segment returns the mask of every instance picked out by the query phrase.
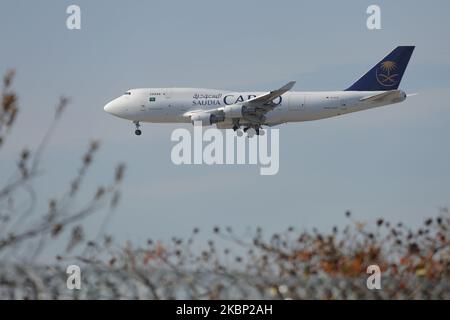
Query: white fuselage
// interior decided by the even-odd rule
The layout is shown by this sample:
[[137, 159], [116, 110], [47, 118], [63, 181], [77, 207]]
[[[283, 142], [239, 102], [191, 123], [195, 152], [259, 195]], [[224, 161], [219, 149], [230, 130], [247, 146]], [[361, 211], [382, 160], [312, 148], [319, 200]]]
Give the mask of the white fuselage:
[[[133, 89], [128, 91], [123, 95], [108, 103], [104, 108], [107, 112], [124, 119], [142, 122], [167, 123], [179, 123], [190, 122], [189, 114], [193, 112], [200, 112], [240, 103], [265, 93], [263, 92], [236, 92], [221, 90], [193, 88], [147, 88], [145, 89]], [[400, 90], [379, 99], [367, 99], [383, 93], [386, 91], [345, 91], [311, 92], [287, 92], [273, 101], [276, 107], [265, 115], [264, 125], [270, 126], [288, 122], [298, 122], [322, 119], [404, 101], [406, 97], [405, 93]], [[232, 126], [231, 119], [226, 119], [216, 125], [220, 128], [227, 128]]]

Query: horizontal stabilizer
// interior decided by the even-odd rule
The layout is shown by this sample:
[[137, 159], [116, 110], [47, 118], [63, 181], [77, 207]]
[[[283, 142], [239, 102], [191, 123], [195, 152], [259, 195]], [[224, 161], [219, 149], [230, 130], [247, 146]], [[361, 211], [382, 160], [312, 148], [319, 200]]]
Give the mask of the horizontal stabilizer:
[[361, 98], [360, 101], [363, 102], [374, 102], [389, 101], [398, 102], [403, 100], [406, 98], [406, 94], [401, 90], [394, 90], [390, 91], [387, 91], [382, 93], [376, 94]]

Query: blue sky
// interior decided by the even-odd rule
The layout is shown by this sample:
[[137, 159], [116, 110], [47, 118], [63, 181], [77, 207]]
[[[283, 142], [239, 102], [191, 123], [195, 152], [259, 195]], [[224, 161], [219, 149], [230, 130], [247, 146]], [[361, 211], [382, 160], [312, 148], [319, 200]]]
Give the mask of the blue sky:
[[[277, 231], [293, 225], [300, 229], [314, 226], [327, 230], [344, 222], [344, 212], [349, 209], [361, 220], [372, 221], [381, 216], [415, 225], [437, 212], [437, 206], [449, 206], [450, 184], [450, 105], [450, 44], [448, 40], [450, 3], [445, 1], [361, 1], [15, 1], [2, 1], [0, 5], [0, 74], [11, 68], [18, 70], [15, 86], [20, 95], [22, 111], [12, 137], [1, 151], [0, 179], [4, 178], [14, 165], [15, 156], [22, 146], [34, 147], [50, 121], [54, 106], [62, 93], [73, 99], [44, 158], [43, 167], [49, 169], [38, 185], [44, 207], [47, 199], [61, 193], [61, 185], [67, 185], [78, 168], [80, 156], [91, 138], [102, 141], [102, 148], [92, 169], [87, 189], [109, 180], [115, 164], [122, 161], [128, 164], [121, 205], [107, 229], [119, 239], [139, 242], [149, 237], [162, 239], [189, 234], [194, 226], [209, 230], [215, 225], [231, 225], [243, 231], [248, 227], [260, 226], [269, 231]], [[256, 166], [174, 166], [170, 160], [170, 134], [176, 125], [144, 124], [142, 137], [134, 137], [132, 124], [104, 114], [103, 105], [129, 88], [182, 86], [266, 91], [278, 87], [290, 80], [297, 80], [294, 90], [339, 90], [347, 87], [397, 45], [417, 45], [401, 85], [404, 91], [421, 93], [401, 104], [319, 121], [280, 126], [280, 173], [275, 176], [260, 176]], [[66, 7], [71, 4], [80, 5], [82, 14], [82, 29], [76, 32], [65, 29]], [[382, 30], [370, 31], [366, 28], [366, 6], [376, 3], [381, 6]], [[94, 229], [101, 219], [100, 214], [87, 226]]]

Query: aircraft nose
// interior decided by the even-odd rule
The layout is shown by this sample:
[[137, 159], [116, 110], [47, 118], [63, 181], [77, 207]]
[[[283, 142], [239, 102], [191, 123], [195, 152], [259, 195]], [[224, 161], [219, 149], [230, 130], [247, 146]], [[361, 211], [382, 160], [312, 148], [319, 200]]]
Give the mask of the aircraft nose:
[[117, 98], [107, 103], [104, 107], [104, 111], [112, 115], [117, 117], [126, 118], [127, 116], [127, 112], [126, 106], [120, 98]]
[[117, 101], [117, 99], [111, 101], [104, 106], [104, 111], [105, 111], [110, 114], [115, 115], [117, 115], [121, 113], [121, 105], [120, 101]]
[[112, 112], [113, 106], [112, 108], [112, 103], [111, 102], [107, 103], [104, 107], [104, 111], [110, 113]]

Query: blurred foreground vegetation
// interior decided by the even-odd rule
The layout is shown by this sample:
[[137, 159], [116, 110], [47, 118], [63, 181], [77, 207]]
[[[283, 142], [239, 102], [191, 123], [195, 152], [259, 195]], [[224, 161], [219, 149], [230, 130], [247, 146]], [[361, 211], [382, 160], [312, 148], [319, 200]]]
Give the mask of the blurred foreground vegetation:
[[[266, 235], [260, 227], [243, 237], [228, 227], [214, 227], [211, 241], [200, 240], [201, 230], [195, 228], [188, 239], [175, 238], [165, 243], [149, 240], [142, 246], [115, 243], [112, 236], [104, 234], [102, 225], [99, 232], [93, 239], [85, 235], [82, 224], [87, 217], [101, 210], [112, 212], [120, 200], [120, 184], [123, 179], [125, 166], [118, 164], [110, 182], [92, 189], [92, 196], [83, 202], [75, 200], [100, 145], [98, 141], [92, 141], [82, 156], [78, 172], [61, 196], [49, 199], [47, 212], [37, 212], [37, 178], [42, 174], [41, 157], [69, 101], [62, 97], [56, 107], [54, 117], [40, 144], [32, 150], [24, 149], [18, 156], [16, 169], [7, 180], [0, 183], [0, 299], [282, 299], [450, 299], [450, 216], [447, 208], [441, 208], [436, 216], [426, 219], [421, 227], [413, 229], [401, 223], [393, 224], [381, 218], [371, 224], [358, 221], [347, 211], [348, 226], [341, 230], [336, 227], [327, 234], [316, 230], [298, 231], [294, 226], [276, 234]], [[3, 78], [2, 101], [0, 112], [0, 150], [10, 135], [20, 110], [18, 97], [12, 88], [14, 72], [10, 71]], [[36, 263], [36, 258], [45, 251], [49, 241], [62, 241], [68, 237], [66, 249], [52, 262], [46, 265]], [[65, 268], [72, 263], [78, 264], [82, 269], [81, 290], [69, 290], [66, 285], [67, 275]], [[378, 265], [381, 271], [381, 290], [369, 290], [366, 286], [368, 265]]]

